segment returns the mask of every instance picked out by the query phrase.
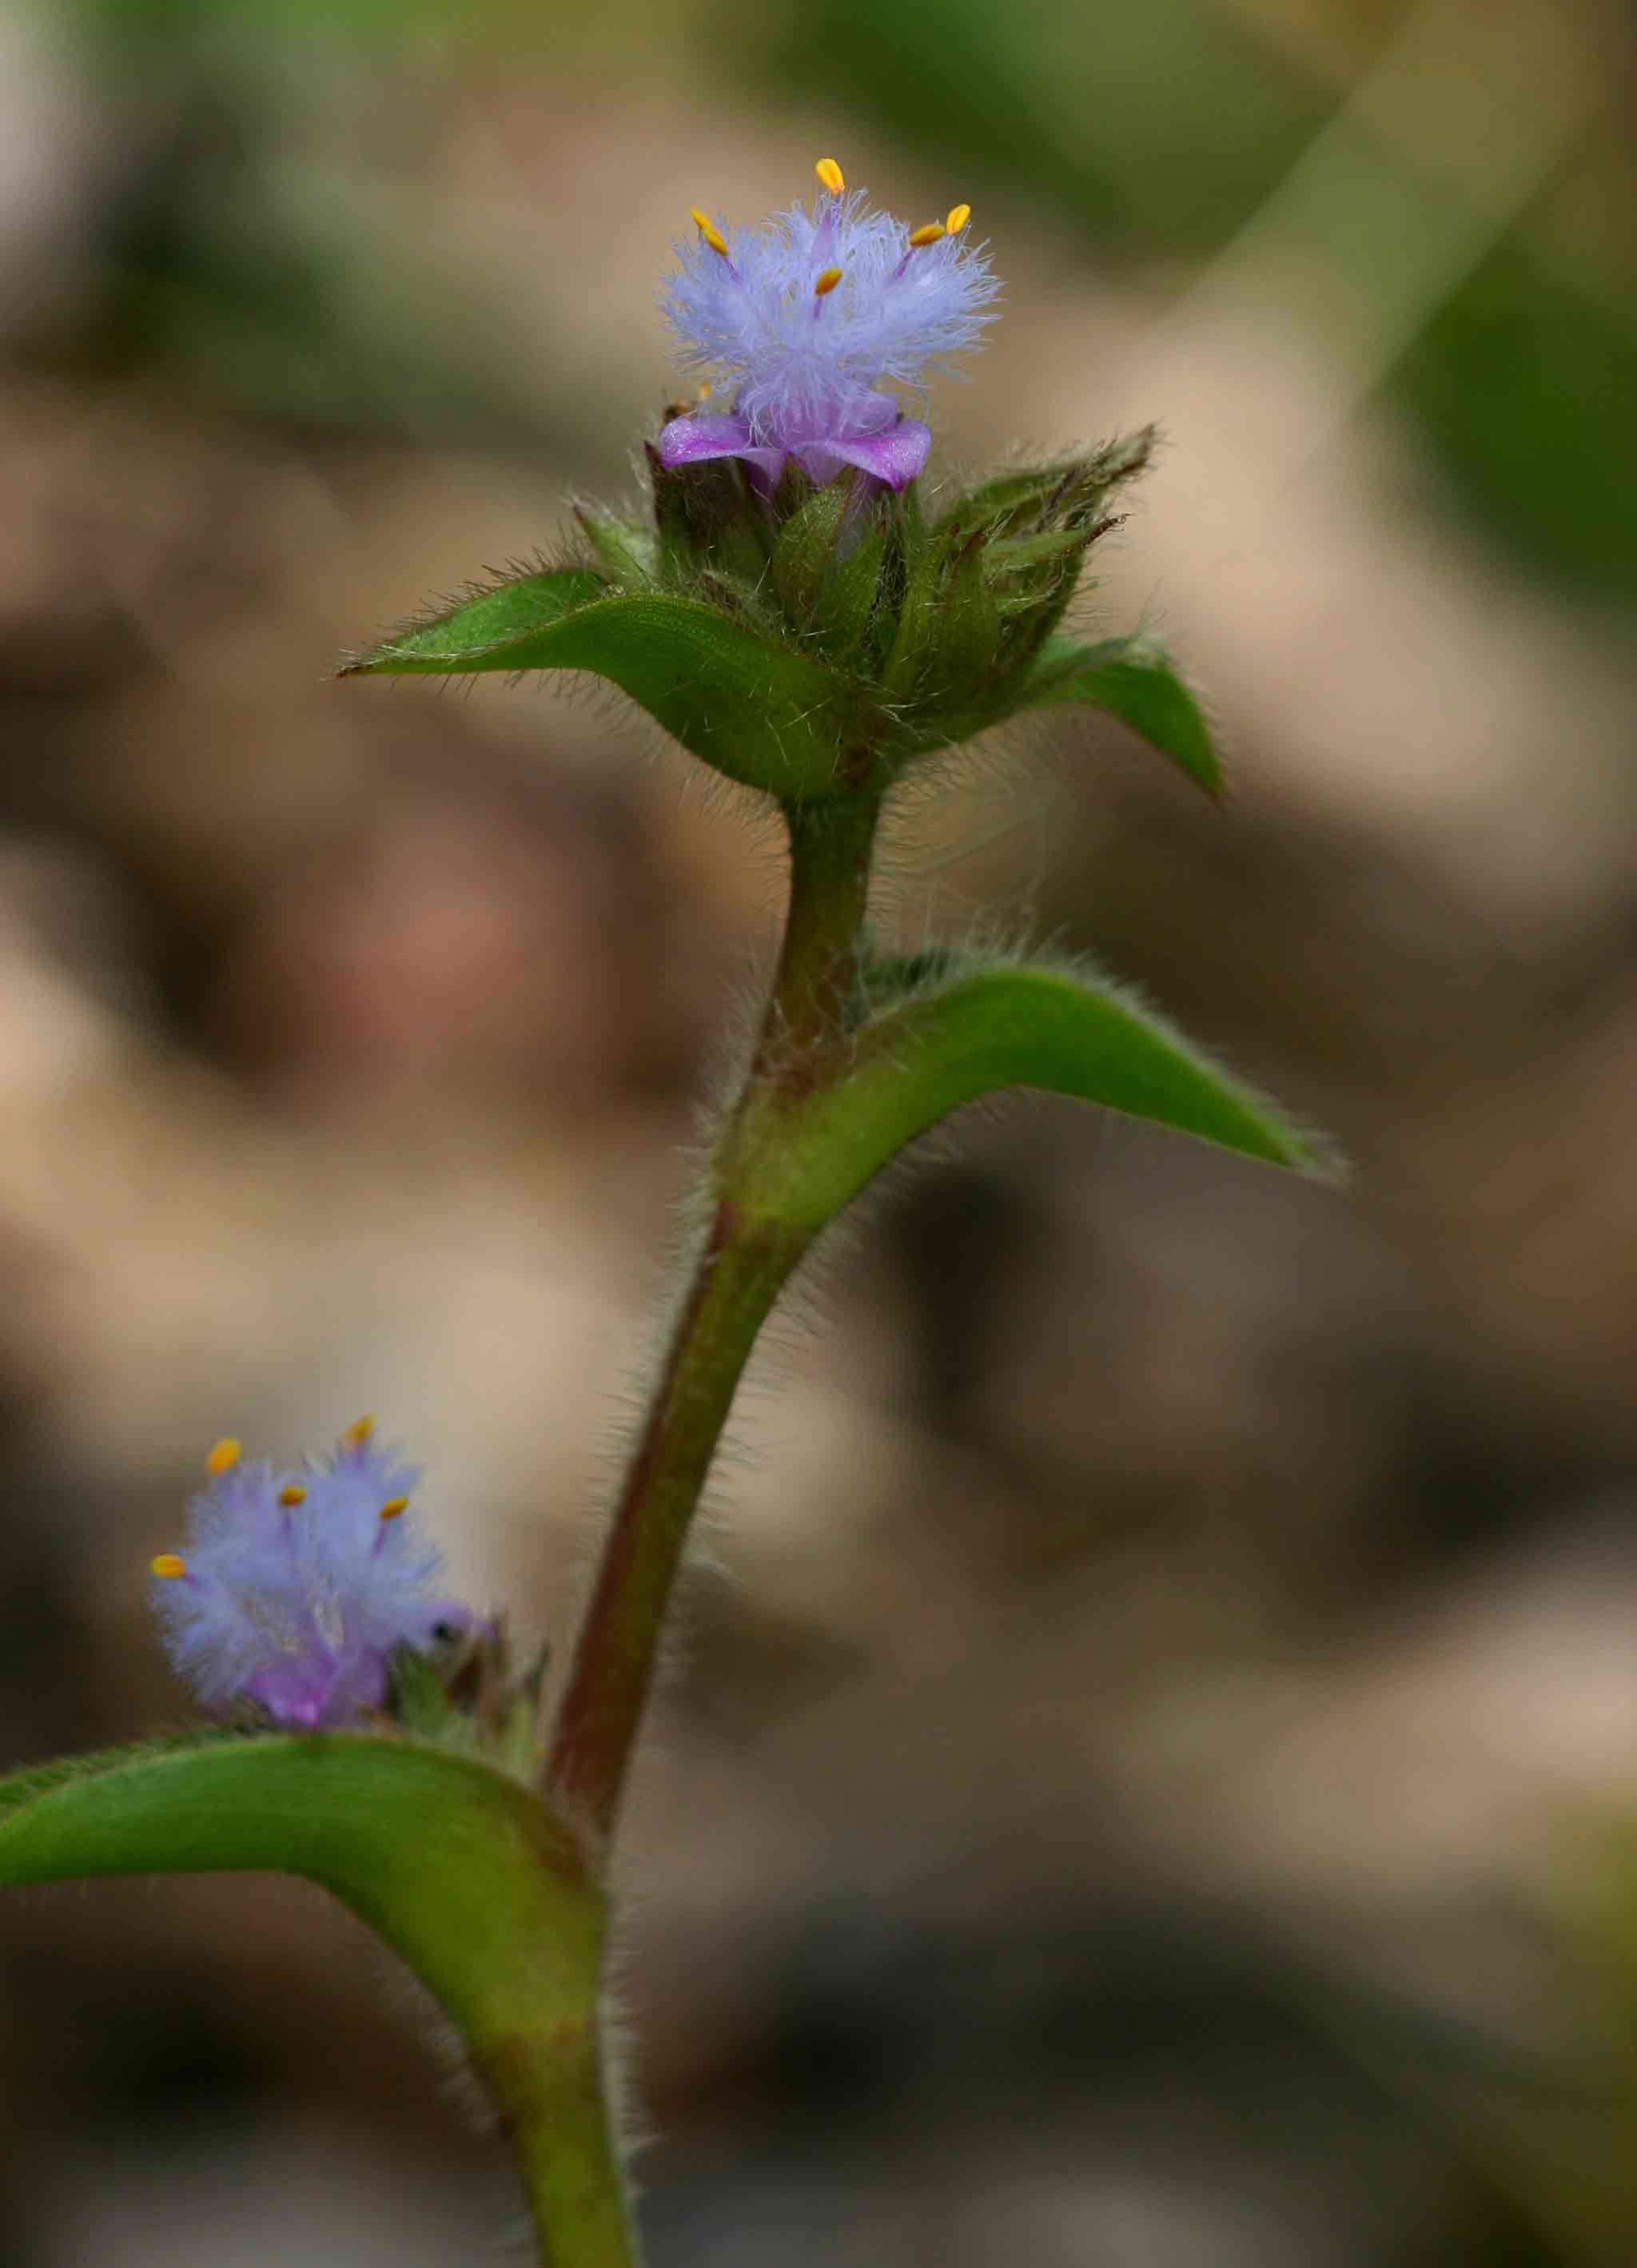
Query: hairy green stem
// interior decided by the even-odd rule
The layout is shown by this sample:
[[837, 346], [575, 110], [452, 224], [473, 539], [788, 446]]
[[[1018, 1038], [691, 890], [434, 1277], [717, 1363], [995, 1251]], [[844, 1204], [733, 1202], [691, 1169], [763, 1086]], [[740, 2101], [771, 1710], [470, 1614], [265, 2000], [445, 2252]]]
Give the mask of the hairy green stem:
[[498, 2107], [514, 2153], [535, 2231], [539, 2268], [638, 2268], [639, 2256], [629, 2213], [600, 2046], [600, 2028], [594, 2013], [557, 2021], [534, 2034], [501, 2030], [487, 2039], [472, 2038], [473, 2060]]
[[706, 1175], [709, 1221], [670, 1339], [660, 1379], [620, 1492], [554, 1730], [547, 1769], [547, 1794], [601, 1850], [612, 1830], [649, 1690], [664, 1622], [688, 1533], [748, 1358], [779, 1291], [821, 1225], [808, 1217], [786, 1218], [757, 1194], [770, 1181], [763, 1159], [779, 1141], [782, 1119], [840, 1066], [855, 981], [879, 803], [862, 795], [788, 807], [792, 885], [784, 942], [761, 1033], [742, 1087], [725, 1122]]

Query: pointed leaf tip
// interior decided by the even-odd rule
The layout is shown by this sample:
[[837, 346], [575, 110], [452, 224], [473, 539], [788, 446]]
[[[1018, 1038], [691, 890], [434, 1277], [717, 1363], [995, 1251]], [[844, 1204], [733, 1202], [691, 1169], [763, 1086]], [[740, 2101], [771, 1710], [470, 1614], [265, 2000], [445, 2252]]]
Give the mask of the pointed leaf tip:
[[476, 589], [452, 607], [416, 618], [364, 653], [349, 658], [337, 674], [454, 674], [500, 666], [483, 659], [495, 648], [528, 637], [604, 595], [610, 587], [603, 576], [590, 568], [571, 567], [505, 578], [487, 588]]
[[1085, 644], [1069, 639], [1051, 638], [1041, 651], [1018, 705], [1020, 709], [1081, 705], [1115, 715], [1177, 765], [1184, 773], [1213, 797], [1220, 797], [1225, 784], [1220, 762], [1201, 706], [1161, 645], [1140, 635]]

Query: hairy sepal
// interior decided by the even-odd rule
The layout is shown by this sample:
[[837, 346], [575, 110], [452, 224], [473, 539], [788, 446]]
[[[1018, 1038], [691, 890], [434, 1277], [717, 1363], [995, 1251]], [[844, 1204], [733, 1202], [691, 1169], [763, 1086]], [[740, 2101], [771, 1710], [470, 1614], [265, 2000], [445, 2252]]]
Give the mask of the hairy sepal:
[[[855, 471], [816, 490], [806, 482], [780, 523], [771, 562], [772, 583], [787, 629], [842, 666], [867, 669], [870, 633], [881, 593], [888, 545], [889, 508], [881, 498], [870, 497], [863, 476]], [[780, 498], [793, 476], [787, 471]]]

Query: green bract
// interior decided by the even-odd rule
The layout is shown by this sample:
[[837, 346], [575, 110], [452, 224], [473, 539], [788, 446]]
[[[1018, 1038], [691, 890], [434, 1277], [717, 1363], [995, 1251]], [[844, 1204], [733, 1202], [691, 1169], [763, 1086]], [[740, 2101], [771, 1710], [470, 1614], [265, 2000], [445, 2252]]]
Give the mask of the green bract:
[[509, 578], [403, 630], [348, 665], [350, 674], [580, 669], [616, 684], [689, 749], [729, 777], [792, 802], [883, 790], [915, 762], [1035, 708], [1073, 705], [1114, 713], [1209, 792], [1220, 788], [1220, 768], [1198, 704], [1154, 641], [1110, 639], [1085, 647], [1055, 636], [1077, 589], [1089, 548], [1113, 525], [1110, 499], [1147, 464], [1153, 437], [1147, 432], [1087, 456], [1012, 471], [959, 497], [927, 525], [912, 488], [894, 497], [855, 473], [816, 490], [793, 464], [771, 497], [758, 492], [739, 463], [725, 459], [668, 469], [648, 450], [654, 518], [647, 526], [581, 509], [588, 563]]

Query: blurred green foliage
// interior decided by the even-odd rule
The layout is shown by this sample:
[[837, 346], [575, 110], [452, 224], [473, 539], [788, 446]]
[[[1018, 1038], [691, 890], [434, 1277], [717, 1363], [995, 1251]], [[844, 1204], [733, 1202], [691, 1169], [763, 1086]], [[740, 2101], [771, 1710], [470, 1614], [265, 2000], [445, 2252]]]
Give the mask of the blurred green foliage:
[[1406, 357], [1397, 381], [1397, 397], [1424, 424], [1452, 493], [1537, 572], [1575, 588], [1614, 597], [1637, 593], [1637, 427], [1629, 409], [1637, 399], [1637, 327], [1628, 302], [1600, 301], [1552, 277], [1516, 238], [1498, 247], [1433, 320]]
[[[882, 129], [947, 170], [963, 191], [976, 175], [1049, 205], [1086, 237], [1088, 257], [1132, 264], [1181, 254], [1208, 260], [1270, 197], [1337, 108], [1337, 92], [1302, 77], [1284, 56], [1207, 0], [1147, 0], [1145, 6], [1085, 10], [1061, 0], [1022, 10], [998, 10], [984, 0], [909, 0], [886, 9], [869, 0], [813, 0], [760, 55], [764, 90], [816, 82], [833, 100], [872, 113]], [[1629, 275], [1610, 274], [1605, 291], [1579, 288], [1551, 274], [1530, 243], [1526, 214], [1438, 309], [1390, 379], [1393, 399], [1424, 436], [1454, 500], [1533, 572], [1610, 594], [1637, 590], [1637, 424], [1619, 409], [1637, 399], [1637, 307]], [[1381, 143], [1355, 185], [1360, 201], [1390, 197], [1407, 235], [1439, 189]], [[1383, 232], [1364, 224], [1355, 246], [1344, 213], [1326, 216], [1330, 249], [1342, 269], [1380, 258]], [[1607, 195], [1617, 210], [1631, 198], [1617, 140], [1607, 156]]]
[[821, 0], [783, 19], [757, 61], [766, 88], [815, 85], [847, 109], [873, 112], [885, 130], [951, 174], [953, 195], [975, 176], [1052, 204], [1095, 240], [1099, 257], [1139, 258], [1155, 247], [1207, 253], [1245, 219], [1294, 161], [1324, 114], [1322, 101], [1283, 63], [1260, 50], [1237, 23], [1197, 0], [1148, 0], [1145, 6], [1087, 9], [1062, 0], [1019, 10], [1000, 10], [980, 0], [910, 0], [885, 8], [870, 0]]

